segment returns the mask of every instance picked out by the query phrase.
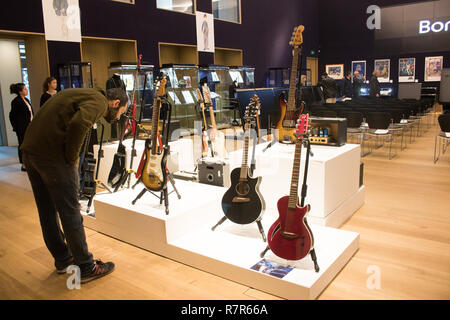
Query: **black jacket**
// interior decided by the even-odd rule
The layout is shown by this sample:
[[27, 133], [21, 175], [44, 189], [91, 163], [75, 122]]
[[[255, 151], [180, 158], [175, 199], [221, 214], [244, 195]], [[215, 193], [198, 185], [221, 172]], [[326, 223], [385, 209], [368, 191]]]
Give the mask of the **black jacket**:
[[42, 94], [40, 100], [40, 107], [42, 107], [45, 103], [48, 100], [53, 96], [46, 92]]
[[[11, 110], [9, 114], [10, 121], [14, 131], [18, 133], [24, 133], [28, 126], [31, 120], [31, 114], [28, 107], [21, 97], [17, 96], [16, 98], [12, 100], [11, 105]], [[29, 99], [25, 98], [30, 105], [31, 106]], [[33, 109], [32, 112], [34, 115]]]
[[358, 79], [354, 77], [353, 80], [352, 88], [353, 92], [353, 98], [356, 98], [360, 96], [360, 90], [364, 82], [363, 81], [363, 80]]
[[336, 98], [338, 93], [338, 88], [337, 84], [335, 80], [328, 76], [329, 77], [327, 77], [323, 79], [319, 82], [319, 86], [321, 86], [323, 90], [324, 97], [325, 99], [332, 98]]
[[347, 79], [346, 76], [343, 81], [342, 97], [343, 96], [348, 97], [352, 97], [353, 93], [353, 91], [351, 79]]
[[372, 76], [371, 80], [370, 81], [370, 97], [376, 97], [377, 94], [380, 94], [380, 85], [378, 80], [376, 76]]

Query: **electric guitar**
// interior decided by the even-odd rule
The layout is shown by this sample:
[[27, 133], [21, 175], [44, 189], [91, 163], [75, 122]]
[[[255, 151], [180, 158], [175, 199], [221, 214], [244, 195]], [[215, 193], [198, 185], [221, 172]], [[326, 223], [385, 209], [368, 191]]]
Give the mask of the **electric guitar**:
[[290, 44], [293, 48], [293, 57], [290, 80], [289, 95], [287, 105], [283, 96], [280, 96], [280, 104], [281, 114], [280, 119], [276, 127], [278, 131], [278, 140], [283, 143], [294, 143], [296, 139], [295, 134], [296, 122], [302, 110], [296, 110], [295, 96], [296, 92], [297, 72], [298, 68], [299, 54], [301, 51], [301, 46], [303, 42], [303, 38], [302, 34], [305, 26], [301, 25], [294, 29]]
[[257, 125], [257, 115], [259, 111], [260, 102], [258, 97], [254, 95], [246, 109], [244, 117], [245, 124], [244, 127], [245, 132], [242, 164], [240, 168], [235, 168], [231, 173], [231, 186], [225, 193], [222, 199], [222, 208], [226, 217], [233, 222], [239, 224], [247, 224], [261, 220], [265, 207], [265, 202], [259, 191], [259, 186], [261, 181], [261, 177], [251, 177], [248, 165], [248, 154], [250, 135], [251, 131], [256, 129]]
[[158, 131], [159, 119], [162, 101], [162, 99], [165, 95], [165, 86], [167, 81], [165, 76], [163, 75], [161, 79], [157, 79], [155, 86], [155, 96], [152, 117], [152, 130], [150, 138], [147, 139], [145, 143], [145, 162], [141, 177], [143, 183], [150, 191], [160, 191], [164, 189], [167, 183], [167, 172], [166, 168], [167, 156], [167, 148], [159, 148], [158, 143], [160, 143], [158, 137]]
[[209, 131], [209, 136], [210, 146], [212, 157], [227, 158], [228, 154], [225, 147], [225, 137], [224, 133], [217, 130], [217, 126], [215, 120], [214, 111], [209, 88], [206, 82], [201, 88], [204, 100], [205, 105], [208, 106], [211, 120], [211, 128], [207, 131]]
[[270, 228], [268, 234], [268, 244], [273, 253], [284, 259], [291, 260], [299, 260], [306, 256], [314, 248], [314, 241], [312, 232], [307, 223], [306, 216], [311, 206], [307, 205], [302, 207], [298, 205], [298, 190], [301, 152], [303, 137], [307, 133], [308, 119], [308, 115], [302, 114], [299, 119], [296, 128], [295, 156], [293, 167], [290, 195], [280, 198], [277, 205], [279, 213], [279, 217]]
[[206, 120], [205, 111], [205, 106], [202, 95], [200, 91], [201, 90], [197, 88], [196, 90], [198, 98], [201, 108], [203, 121], [202, 138], [202, 158], [206, 157], [208, 153], [208, 136], [207, 129], [208, 129]]

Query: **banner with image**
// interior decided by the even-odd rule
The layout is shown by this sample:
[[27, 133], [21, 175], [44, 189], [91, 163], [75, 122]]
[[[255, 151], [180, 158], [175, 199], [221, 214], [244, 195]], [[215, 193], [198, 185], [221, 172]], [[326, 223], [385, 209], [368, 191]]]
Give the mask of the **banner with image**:
[[353, 80], [353, 79], [355, 71], [358, 71], [359, 73], [359, 79], [361, 80], [365, 80], [366, 78], [366, 61], [352, 61], [352, 82]]
[[374, 70], [378, 70], [379, 71], [379, 75], [378, 80], [380, 83], [386, 83], [390, 82], [390, 59], [378, 59], [380, 60], [375, 60], [374, 65]]
[[45, 37], [47, 41], [81, 42], [81, 30], [80, 17], [79, 0], [42, 0], [43, 15], [44, 21]]
[[197, 45], [197, 50], [201, 52], [208, 52], [215, 53], [214, 27], [214, 22], [213, 15], [208, 13], [197, 11], [196, 14], [196, 23]]
[[326, 65], [326, 72], [328, 75], [330, 77], [334, 79], [343, 79], [344, 77], [344, 65], [342, 64], [336, 64], [332, 65]]
[[415, 82], [415, 58], [400, 58], [399, 61], [399, 82]]
[[443, 65], [443, 56], [438, 56], [436, 57], [426, 57], [425, 60], [425, 71], [424, 80], [425, 82], [434, 81], [441, 81], [441, 76]]

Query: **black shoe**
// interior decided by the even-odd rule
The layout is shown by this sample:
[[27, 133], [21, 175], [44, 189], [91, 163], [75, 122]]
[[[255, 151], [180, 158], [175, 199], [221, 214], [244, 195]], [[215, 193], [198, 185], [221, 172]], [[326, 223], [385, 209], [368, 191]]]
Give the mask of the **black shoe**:
[[63, 263], [56, 266], [56, 270], [58, 274], [65, 274], [69, 266], [74, 264], [74, 260], [72, 256], [68, 261]]
[[99, 260], [95, 260], [94, 263], [94, 268], [88, 273], [84, 275], [82, 273], [81, 278], [81, 283], [86, 283], [104, 276], [110, 273], [114, 270], [115, 265], [111, 262], [103, 263], [103, 262]]
[[26, 172], [26, 168], [22, 167], [21, 166], [21, 171]]

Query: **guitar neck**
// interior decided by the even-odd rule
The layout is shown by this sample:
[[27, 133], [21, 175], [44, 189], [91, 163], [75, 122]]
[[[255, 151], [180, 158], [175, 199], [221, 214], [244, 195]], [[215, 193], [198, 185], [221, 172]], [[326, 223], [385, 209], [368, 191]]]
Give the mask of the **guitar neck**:
[[290, 80], [289, 93], [287, 109], [290, 111], [294, 111], [295, 109], [295, 95], [297, 79], [297, 75], [299, 58], [300, 47], [294, 47], [293, 59], [292, 64]]
[[151, 145], [152, 150], [152, 154], [156, 154], [157, 152], [157, 136], [158, 132], [159, 118], [161, 103], [161, 97], [156, 97], [154, 103], [152, 117], [152, 135], [151, 133], [152, 140], [152, 147]]
[[245, 126], [246, 132], [245, 130], [244, 141], [243, 155], [240, 176], [240, 181], [244, 181], [247, 179], [248, 165], [248, 154], [249, 144], [250, 136], [249, 138], [250, 132], [250, 130], [247, 123]]
[[212, 128], [215, 130], [217, 130], [217, 128], [215, 120], [214, 110], [211, 102], [209, 108], [209, 109], [211, 121]]
[[291, 181], [291, 185], [288, 208], [289, 207], [291, 209], [295, 209], [297, 205], [298, 201], [298, 193], [299, 179], [300, 167], [301, 157], [302, 139], [300, 136], [296, 141], [295, 153], [294, 158], [293, 168]]

